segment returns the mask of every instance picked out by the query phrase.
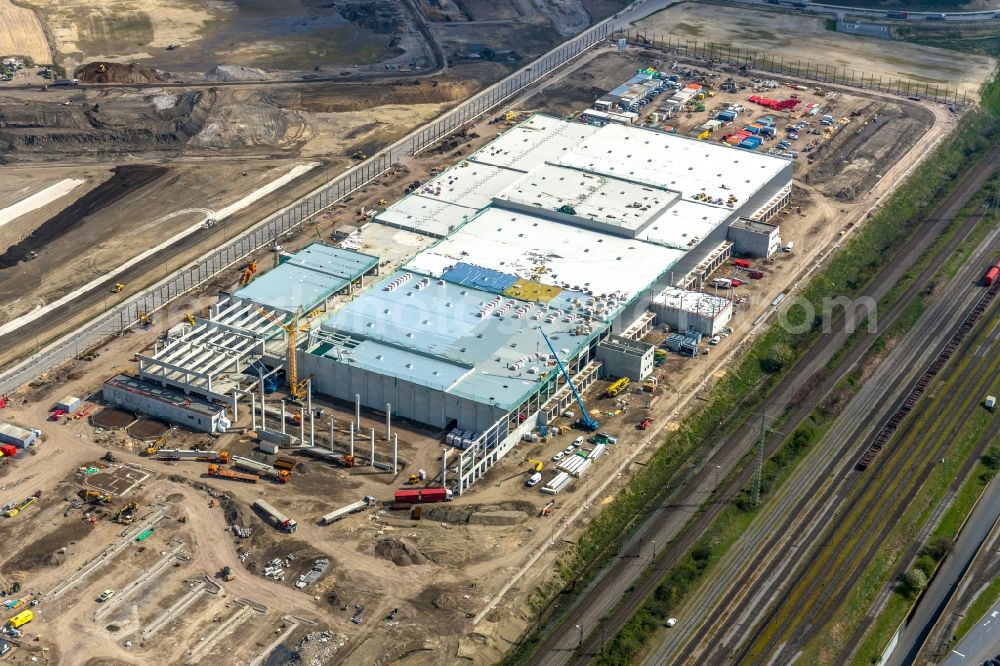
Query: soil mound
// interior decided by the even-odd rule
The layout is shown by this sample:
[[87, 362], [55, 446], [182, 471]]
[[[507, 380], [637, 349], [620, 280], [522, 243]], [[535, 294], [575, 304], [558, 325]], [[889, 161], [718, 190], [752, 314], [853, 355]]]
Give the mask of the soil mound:
[[89, 83], [115, 83], [132, 84], [153, 83], [164, 80], [166, 77], [151, 69], [143, 67], [134, 63], [126, 64], [107, 62], [92, 62], [84, 65], [77, 69], [74, 76], [82, 82]]
[[220, 65], [213, 68], [206, 73], [206, 79], [218, 81], [238, 81], [255, 80], [260, 81], [268, 79], [266, 73], [262, 70], [255, 68], [237, 65]]
[[382, 558], [390, 560], [398, 566], [420, 565], [426, 563], [428, 559], [413, 542], [403, 538], [383, 538], [375, 543], [375, 554]]

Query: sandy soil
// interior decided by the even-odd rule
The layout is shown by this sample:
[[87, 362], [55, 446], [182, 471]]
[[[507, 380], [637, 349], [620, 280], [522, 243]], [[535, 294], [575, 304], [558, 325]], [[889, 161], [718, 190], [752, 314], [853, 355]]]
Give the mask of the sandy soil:
[[797, 14], [767, 11], [740, 6], [738, 22], [734, 21], [732, 9], [726, 6], [709, 3], [687, 2], [667, 8], [639, 22], [638, 29], [675, 39], [734, 45], [791, 60], [841, 67], [871, 74], [954, 87], [975, 96], [981, 83], [989, 77], [996, 66], [996, 60], [984, 56], [965, 54], [959, 55], [952, 51], [899, 42], [891, 42], [826, 31], [824, 19]]
[[24, 4], [38, 10], [51, 33], [60, 62], [68, 71], [90, 60], [135, 61], [169, 71], [202, 74], [217, 64], [237, 64], [275, 69], [310, 70], [317, 65], [345, 65], [375, 63], [390, 54], [391, 29], [375, 31], [350, 22], [342, 16], [336, 6], [293, 0], [277, 5], [259, 0], [229, 0], [225, 2], [200, 0], [118, 0], [111, 6], [93, 3], [88, 0], [27, 0]]
[[0, 0], [0, 55], [6, 56], [11, 55], [23, 56], [29, 58], [36, 64], [48, 64], [52, 62], [52, 57], [43, 27], [36, 14], [30, 9], [15, 5], [9, 0]]

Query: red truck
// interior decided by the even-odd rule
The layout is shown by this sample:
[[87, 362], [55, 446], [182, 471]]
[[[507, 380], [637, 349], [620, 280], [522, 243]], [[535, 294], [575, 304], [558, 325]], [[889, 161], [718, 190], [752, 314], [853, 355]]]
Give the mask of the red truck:
[[998, 261], [988, 269], [983, 278], [983, 282], [985, 286], [991, 286], [996, 279], [1000, 276], [1000, 261]]
[[17, 448], [12, 445], [2, 444], [4, 445], [0, 445], [0, 453], [5, 457], [14, 458], [17, 454]]
[[50, 416], [50, 420], [54, 421], [58, 421], [62, 416], [66, 414], [65, 410], [60, 409], [56, 409], [52, 411]]
[[651, 418], [647, 417], [642, 420], [638, 426], [638, 429], [643, 430], [648, 429], [651, 424]]
[[398, 504], [407, 504], [430, 503], [448, 501], [453, 500], [453, 494], [451, 490], [444, 488], [421, 488], [417, 489], [402, 489], [395, 491], [394, 502]]
[[741, 259], [734, 259], [732, 263], [736, 266], [742, 268], [749, 269], [751, 265], [749, 260]]

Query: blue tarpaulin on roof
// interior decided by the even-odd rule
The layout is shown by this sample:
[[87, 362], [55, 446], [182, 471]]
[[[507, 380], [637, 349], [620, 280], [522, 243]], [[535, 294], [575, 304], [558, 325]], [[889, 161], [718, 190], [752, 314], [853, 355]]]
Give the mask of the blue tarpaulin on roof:
[[460, 262], [442, 274], [441, 278], [451, 283], [475, 287], [493, 293], [500, 293], [516, 282], [518, 278], [513, 275], [477, 266], [469, 263]]

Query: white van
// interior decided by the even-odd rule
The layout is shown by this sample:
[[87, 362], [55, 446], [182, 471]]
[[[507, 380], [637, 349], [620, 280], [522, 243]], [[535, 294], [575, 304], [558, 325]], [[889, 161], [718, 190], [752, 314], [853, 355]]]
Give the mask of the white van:
[[542, 475], [539, 471], [531, 475], [525, 482], [525, 486], [532, 487], [536, 485], [542, 480]]
[[789, 241], [783, 248], [783, 252], [790, 253], [793, 251], [794, 245], [793, 241]]

